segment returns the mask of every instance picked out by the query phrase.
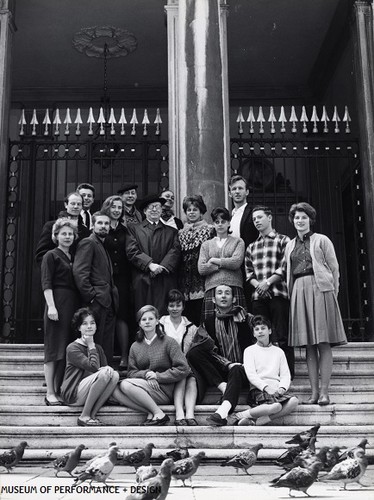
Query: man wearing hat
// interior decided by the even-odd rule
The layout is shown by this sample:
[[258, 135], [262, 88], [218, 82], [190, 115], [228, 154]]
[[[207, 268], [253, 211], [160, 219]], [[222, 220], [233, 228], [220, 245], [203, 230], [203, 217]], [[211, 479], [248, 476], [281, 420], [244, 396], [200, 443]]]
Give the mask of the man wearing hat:
[[126, 226], [129, 223], [133, 223], [137, 224], [143, 221], [142, 213], [136, 209], [135, 204], [137, 197], [137, 191], [138, 185], [129, 183], [127, 183], [120, 188], [117, 192], [117, 194], [121, 195], [124, 206], [123, 221]]
[[177, 270], [180, 261], [181, 251], [177, 231], [173, 228], [163, 224], [160, 220], [165, 200], [157, 195], [149, 195], [142, 201], [140, 209], [145, 213], [145, 220], [137, 224], [132, 224], [128, 226], [129, 233], [126, 244], [126, 254], [133, 267], [132, 271], [135, 309], [139, 310], [143, 305], [150, 304], [156, 307], [161, 315], [166, 314], [167, 296], [169, 290], [177, 287]]

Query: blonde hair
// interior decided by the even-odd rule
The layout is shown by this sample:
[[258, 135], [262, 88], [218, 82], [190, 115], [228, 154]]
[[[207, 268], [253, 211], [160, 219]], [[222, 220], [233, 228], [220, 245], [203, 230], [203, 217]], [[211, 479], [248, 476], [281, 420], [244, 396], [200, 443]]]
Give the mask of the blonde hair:
[[72, 229], [74, 234], [74, 238], [75, 240], [78, 236], [78, 228], [77, 224], [78, 223], [73, 220], [66, 217], [64, 217], [56, 220], [52, 228], [52, 240], [54, 244], [58, 243], [57, 237], [61, 229], [66, 226]]

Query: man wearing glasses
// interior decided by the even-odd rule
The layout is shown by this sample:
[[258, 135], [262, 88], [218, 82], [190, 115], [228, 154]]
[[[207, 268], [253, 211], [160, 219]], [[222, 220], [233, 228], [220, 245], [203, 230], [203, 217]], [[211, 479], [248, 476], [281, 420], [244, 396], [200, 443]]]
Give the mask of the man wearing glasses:
[[140, 209], [144, 212], [145, 220], [141, 223], [128, 226], [129, 233], [126, 245], [127, 256], [133, 267], [132, 278], [135, 306], [136, 311], [146, 304], [151, 304], [155, 306], [161, 315], [166, 314], [167, 294], [170, 289], [177, 288], [177, 270], [180, 260], [181, 252], [178, 237], [178, 233], [175, 229], [160, 222], [164, 200], [157, 195], [148, 195], [141, 204]]

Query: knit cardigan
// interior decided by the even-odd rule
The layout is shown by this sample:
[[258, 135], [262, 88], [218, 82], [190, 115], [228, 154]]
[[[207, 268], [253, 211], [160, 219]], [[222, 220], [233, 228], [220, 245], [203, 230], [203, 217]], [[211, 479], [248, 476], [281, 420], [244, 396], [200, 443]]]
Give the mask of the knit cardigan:
[[[339, 290], [339, 267], [333, 244], [327, 236], [317, 233], [313, 233], [310, 237], [310, 251], [314, 275], [318, 289], [322, 292], [333, 291], [337, 297]], [[291, 296], [294, 281], [291, 270], [291, 255], [296, 243], [296, 237], [287, 244], [285, 249], [284, 264], [286, 267], [286, 279], [289, 296]]]
[[128, 378], [139, 378], [144, 379], [147, 372], [152, 371], [156, 373], [157, 380], [165, 393], [172, 399], [174, 388], [174, 384], [188, 375], [190, 371], [186, 358], [176, 340], [165, 335], [163, 338], [156, 337], [149, 346], [144, 340], [140, 342], [136, 341], [131, 345], [128, 361]]
[[[204, 242], [201, 247], [198, 263], [198, 270], [201, 275], [205, 277], [205, 291], [209, 290], [223, 284], [230, 286], [243, 287], [243, 277], [241, 267], [244, 257], [245, 248], [244, 241], [240, 238], [228, 236], [222, 248], [218, 247], [216, 238]], [[208, 262], [213, 257], [220, 258], [220, 266], [217, 270], [217, 266]]]

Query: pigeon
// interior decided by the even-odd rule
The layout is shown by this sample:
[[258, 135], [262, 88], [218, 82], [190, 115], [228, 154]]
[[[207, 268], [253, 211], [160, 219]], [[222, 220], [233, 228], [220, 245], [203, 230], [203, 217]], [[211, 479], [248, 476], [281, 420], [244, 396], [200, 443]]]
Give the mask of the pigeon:
[[56, 469], [55, 476], [57, 477], [60, 472], [67, 472], [73, 478], [72, 471], [77, 467], [83, 450], [86, 449], [85, 445], [81, 444], [71, 451], [67, 453], [62, 456], [55, 459], [52, 463], [53, 467]]
[[253, 447], [242, 451], [231, 458], [222, 463], [221, 462], [221, 466], [231, 466], [235, 468], [237, 473], [240, 468], [249, 476], [248, 469], [254, 465], [257, 459], [257, 455], [259, 450], [264, 447], [262, 443], [258, 443]]
[[109, 445], [108, 450], [99, 454], [95, 456], [91, 459], [86, 462], [82, 468], [76, 471], [77, 474], [81, 474], [84, 471], [95, 461], [99, 458], [101, 458], [107, 455], [111, 447], [117, 446], [117, 443], [115, 442], [111, 442]]
[[189, 478], [196, 473], [201, 461], [205, 456], [205, 451], [201, 451], [193, 456], [175, 462], [174, 466], [172, 470], [172, 476], [183, 481], [183, 486], [185, 486], [185, 480]]
[[327, 450], [325, 459], [324, 463], [324, 467], [323, 470], [326, 471], [331, 471], [332, 468], [338, 463], [339, 459], [340, 448], [339, 446], [335, 446]]
[[147, 465], [149, 466], [141, 466], [137, 468], [136, 473], [136, 481], [137, 483], [141, 483], [151, 478], [157, 476], [158, 472], [157, 468], [151, 465]]
[[123, 456], [122, 461], [123, 465], [134, 466], [136, 470], [140, 466], [146, 465], [146, 466], [150, 465], [150, 460], [152, 453], [152, 451], [155, 447], [153, 443], [148, 443], [144, 448], [136, 451], [125, 456]]
[[316, 462], [307, 468], [296, 467], [277, 478], [272, 481], [271, 487], [278, 488], [284, 487], [289, 489], [289, 496], [292, 496], [291, 493], [292, 490], [297, 491], [301, 491], [308, 496], [310, 496], [307, 492], [308, 488], [317, 480], [318, 473], [321, 469], [322, 465], [320, 462]]
[[368, 464], [368, 460], [363, 449], [358, 449], [353, 452], [349, 452], [349, 458], [336, 464], [329, 473], [318, 479], [323, 482], [330, 481], [343, 482], [343, 490], [346, 490], [347, 484], [356, 482], [363, 486], [367, 486], [360, 482], [361, 477], [365, 474]]
[[292, 464], [295, 458], [310, 445], [309, 444], [306, 440], [305, 442], [300, 445], [292, 447], [287, 450], [275, 460], [276, 465], [281, 466], [286, 466]]
[[320, 424], [316, 424], [316, 425], [307, 430], [300, 433], [295, 434], [290, 440], [286, 441], [286, 444], [296, 444], [300, 445], [302, 443], [306, 441], [309, 441], [312, 437], [316, 437], [317, 434], [320, 427]]
[[282, 466], [287, 470], [291, 470], [291, 469], [296, 467], [297, 466], [303, 466], [306, 460], [313, 456], [315, 456], [315, 448], [316, 438], [312, 437], [309, 442], [309, 443], [304, 451], [303, 449], [296, 457], [295, 455], [293, 462], [289, 464]]
[[350, 453], [354, 453], [357, 450], [363, 450], [365, 454], [367, 443], [368, 445], [368, 441], [365, 437], [364, 439], [362, 439], [358, 445], [354, 447], [352, 447], [344, 451], [339, 457], [339, 462], [340, 462], [348, 458]]
[[106, 480], [109, 476], [113, 470], [114, 466], [117, 465], [119, 448], [116, 446], [112, 446], [109, 450], [105, 456], [97, 458], [87, 467], [75, 478], [75, 486], [80, 484], [87, 480], [90, 480], [90, 485], [93, 481], [106, 483]]
[[189, 453], [188, 448], [186, 447], [179, 447], [177, 448], [172, 450], [166, 453], [166, 457], [171, 458], [175, 461], [181, 460], [190, 456]]
[[0, 455], [0, 465], [6, 468], [8, 473], [17, 465], [22, 458], [24, 453], [25, 448], [28, 446], [27, 442], [23, 441], [15, 447], [10, 450], [5, 452]]
[[154, 477], [147, 480], [138, 485], [145, 490], [140, 493], [136, 493], [128, 495], [125, 500], [165, 500], [169, 490], [171, 480], [171, 476], [172, 470], [174, 466], [174, 461], [170, 458], [163, 460], [161, 465], [159, 473]]

